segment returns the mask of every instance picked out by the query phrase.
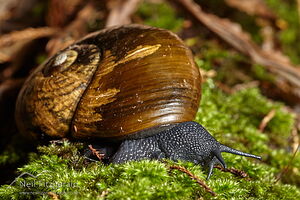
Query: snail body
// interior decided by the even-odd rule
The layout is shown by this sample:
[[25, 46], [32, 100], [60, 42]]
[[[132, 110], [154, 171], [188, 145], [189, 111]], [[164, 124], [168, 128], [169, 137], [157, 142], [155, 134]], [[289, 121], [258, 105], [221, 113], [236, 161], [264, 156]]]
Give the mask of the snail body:
[[90, 34], [81, 40], [59, 52], [35, 70], [27, 80], [18, 97], [16, 108], [16, 121], [20, 131], [35, 138], [45, 135], [55, 138], [68, 137], [78, 139], [105, 139], [122, 141], [116, 153], [112, 156], [111, 161], [117, 163], [125, 162], [129, 160], [168, 158], [175, 160], [185, 160], [210, 166], [209, 177], [215, 164], [220, 163], [226, 167], [220, 152], [228, 152], [240, 155], [258, 158], [259, 157], [232, 149], [219, 143], [199, 124], [192, 121], [196, 115], [201, 95], [201, 77], [198, 69], [194, 63], [192, 53], [184, 44], [179, 37], [169, 31], [141, 25], [128, 25], [119, 27], [114, 27]]

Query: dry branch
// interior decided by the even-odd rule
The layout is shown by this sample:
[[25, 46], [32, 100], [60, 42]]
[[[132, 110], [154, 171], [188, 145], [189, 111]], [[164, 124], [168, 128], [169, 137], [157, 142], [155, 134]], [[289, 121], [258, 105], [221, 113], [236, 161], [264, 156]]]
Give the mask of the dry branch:
[[[49, 37], [54, 35], [58, 32], [56, 28], [42, 27], [40, 28], [28, 28], [20, 31], [16, 31], [6, 34], [0, 36], [0, 65], [1, 63], [17, 61], [18, 60], [14, 59], [18, 53], [24, 50], [23, 48], [32, 41], [39, 38], [45, 37]], [[8, 71], [12, 72], [16, 69], [12, 69], [15, 67], [11, 67]]]
[[283, 175], [287, 174], [290, 169], [291, 171], [291, 166], [293, 161], [294, 161], [296, 157], [298, 152], [299, 152], [298, 149], [300, 148], [300, 144], [298, 144], [297, 149], [293, 154], [293, 155], [288, 164], [284, 167], [283, 168], [277, 176], [274, 182], [275, 184], [279, 182], [282, 179]]
[[50, 55], [52, 55], [57, 52], [57, 51], [66, 47], [85, 35], [87, 32], [87, 25], [89, 21], [97, 17], [97, 11], [94, 7], [92, 3], [88, 3], [78, 12], [76, 18], [67, 26], [61, 31], [61, 34], [56, 37], [52, 38], [48, 43], [46, 48]]
[[224, 168], [220, 166], [214, 166], [214, 168], [216, 168], [224, 172], [229, 172], [234, 175], [241, 178], [246, 178], [246, 180], [249, 180], [249, 177], [247, 173], [241, 170], [236, 169], [232, 168]]
[[248, 14], [249, 15], [254, 15], [266, 18], [275, 19], [276, 17], [274, 13], [269, 9], [264, 1], [265, 0], [225, 0], [226, 3], [230, 6], [238, 9]]
[[52, 0], [49, 2], [49, 6], [47, 15], [46, 19], [48, 26], [53, 27], [62, 27], [66, 26], [72, 19], [72, 15], [74, 17], [78, 11], [79, 10], [81, 10], [84, 4], [88, 3], [88, 1], [76, 0], [63, 0], [65, 1], [57, 0]]
[[43, 27], [39, 28], [29, 28], [19, 31], [15, 31], [1, 36], [0, 39], [0, 48], [11, 45], [13, 43], [15, 43], [19, 41], [30, 40], [32, 40], [43, 37], [48, 37], [53, 35], [57, 33], [59, 31], [55, 28], [46, 27]]
[[300, 99], [300, 68], [298, 68], [292, 64], [287, 57], [283, 55], [279, 52], [269, 51], [265, 51], [253, 42], [248, 34], [243, 31], [239, 25], [227, 19], [223, 19], [218, 17], [214, 15], [203, 12], [200, 6], [191, 0], [178, 0], [178, 2], [184, 6], [193, 16], [208, 28], [217, 35], [235, 48], [244, 54], [248, 56], [256, 63], [266, 67], [269, 70], [276, 75], [278, 79], [275, 80], [276, 86], [288, 94], [289, 93], [294, 95], [298, 99]]
[[131, 16], [136, 10], [140, 2], [140, 0], [128, 0], [124, 2], [124, 1], [117, 0], [115, 1], [108, 2], [111, 3], [108, 7], [111, 7], [109, 15], [106, 23], [106, 27], [114, 26], [119, 25], [129, 24], [131, 22], [130, 18]]
[[208, 192], [213, 196], [217, 196], [217, 195], [211, 188], [206, 185], [204, 181], [203, 181], [198, 177], [185, 168], [181, 166], [175, 165], [173, 165], [168, 167], [172, 170], [176, 169], [186, 174], [191, 178], [194, 180]]
[[264, 117], [259, 126], [259, 129], [262, 133], [269, 122], [270, 122], [275, 115], [276, 114], [276, 110], [274, 109], [273, 109]]
[[104, 159], [105, 155], [106, 154], [103, 154], [98, 151], [94, 148], [93, 147], [92, 145], [88, 145], [89, 148], [94, 156], [95, 156], [100, 160], [98, 161], [102, 161]]

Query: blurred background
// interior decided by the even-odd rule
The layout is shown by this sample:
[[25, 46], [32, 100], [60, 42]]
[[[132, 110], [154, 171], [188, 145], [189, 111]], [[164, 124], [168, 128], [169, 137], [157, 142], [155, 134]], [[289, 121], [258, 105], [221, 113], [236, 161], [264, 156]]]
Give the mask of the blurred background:
[[293, 185], [299, 189], [300, 183], [299, 135], [300, 123], [300, 0], [168, 0], [14, 0], [0, 0], [0, 174], [0, 184], [8, 183], [16, 173], [16, 169], [28, 161], [28, 153], [36, 150], [25, 144], [19, 138], [14, 119], [14, 105], [19, 91], [26, 78], [32, 71], [36, 67], [52, 55], [89, 33], [107, 27], [132, 23], [143, 24], [167, 29], [177, 33], [191, 49], [203, 77], [203, 95], [200, 108], [196, 119], [208, 128], [214, 135], [226, 144], [242, 143], [240, 150], [252, 149], [253, 153], [264, 156], [263, 162], [274, 174], [274, 180], [287, 184]]

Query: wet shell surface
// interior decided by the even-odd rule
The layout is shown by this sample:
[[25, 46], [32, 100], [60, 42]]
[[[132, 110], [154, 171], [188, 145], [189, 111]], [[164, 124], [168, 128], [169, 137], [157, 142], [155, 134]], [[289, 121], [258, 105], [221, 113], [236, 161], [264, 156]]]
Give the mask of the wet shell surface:
[[34, 71], [23, 86], [18, 98], [16, 110], [17, 125], [22, 132], [35, 137], [44, 134], [55, 137], [92, 138], [122, 138], [155, 127], [162, 127], [171, 124], [193, 120], [197, 111], [201, 94], [201, 79], [199, 71], [194, 62], [191, 52], [184, 44], [179, 37], [169, 31], [141, 25], [129, 25], [106, 29], [91, 34], [56, 54]]

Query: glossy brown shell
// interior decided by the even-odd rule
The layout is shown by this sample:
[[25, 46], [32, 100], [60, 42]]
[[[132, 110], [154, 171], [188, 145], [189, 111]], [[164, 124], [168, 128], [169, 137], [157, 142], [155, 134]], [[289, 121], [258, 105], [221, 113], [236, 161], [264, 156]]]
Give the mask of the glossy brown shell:
[[80, 41], [59, 52], [45, 63], [36, 69], [23, 86], [17, 102], [16, 113], [17, 123], [20, 131], [33, 136], [44, 134], [55, 137], [94, 138], [92, 137], [103, 138], [124, 137], [149, 128], [193, 120], [197, 111], [201, 93], [200, 85], [201, 79], [199, 69], [195, 66], [191, 52], [177, 36], [169, 31], [140, 25], [130, 25], [106, 29], [89, 35]]

